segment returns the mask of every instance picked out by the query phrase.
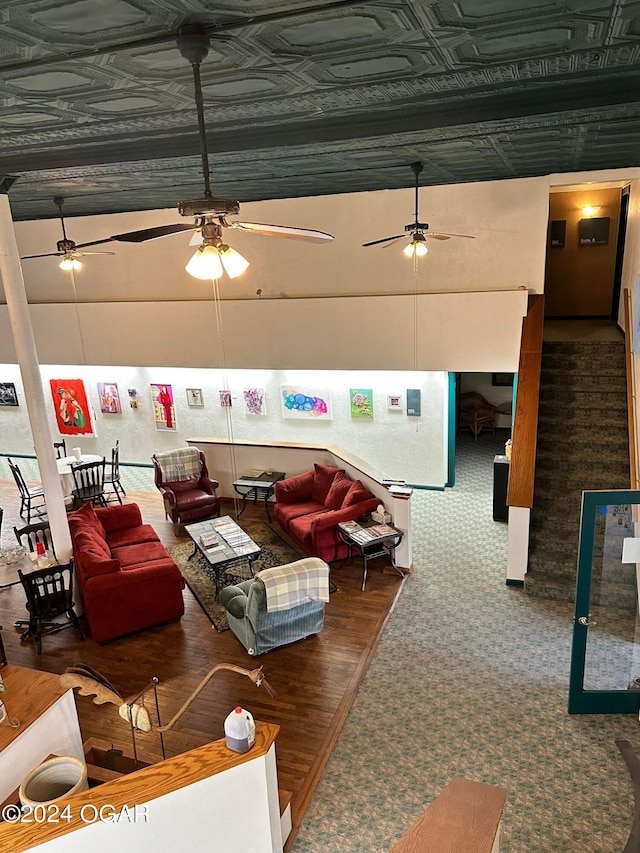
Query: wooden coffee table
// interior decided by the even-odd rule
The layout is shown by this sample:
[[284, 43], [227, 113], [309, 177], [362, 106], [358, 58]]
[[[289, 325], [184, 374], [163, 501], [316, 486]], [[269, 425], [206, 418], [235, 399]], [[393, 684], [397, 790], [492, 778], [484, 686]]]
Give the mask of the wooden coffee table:
[[203, 558], [214, 573], [216, 584], [216, 601], [219, 596], [221, 576], [242, 563], [248, 563], [251, 574], [253, 575], [253, 563], [262, 550], [230, 516], [223, 516], [184, 526], [194, 545], [194, 550], [188, 559], [191, 560], [197, 553]]

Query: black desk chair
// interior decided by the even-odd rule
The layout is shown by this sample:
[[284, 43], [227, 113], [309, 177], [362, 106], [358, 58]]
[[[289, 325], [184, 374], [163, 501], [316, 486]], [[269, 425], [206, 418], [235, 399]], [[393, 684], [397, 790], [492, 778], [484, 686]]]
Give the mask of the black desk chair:
[[[35, 641], [38, 654], [42, 654], [42, 636], [58, 632], [72, 626], [76, 629], [81, 640], [85, 638], [77, 615], [74, 610], [73, 591], [73, 561], [67, 564], [53, 566], [24, 573], [18, 569], [18, 574], [27, 598], [26, 607], [29, 613], [29, 627], [20, 637], [21, 643], [31, 638]], [[61, 623], [50, 621], [65, 614], [69, 621]]]
[[57, 459], [65, 458], [67, 455], [66, 447], [66, 443], [63, 438], [60, 442], [54, 442], [53, 446], [55, 450]]
[[20, 528], [14, 526], [13, 530], [18, 543], [28, 549], [31, 554], [37, 552], [37, 543], [43, 543], [46, 551], [50, 551], [54, 557], [56, 556], [50, 529], [50, 525], [48, 521], [43, 521], [32, 525], [27, 525]]
[[75, 485], [72, 491], [73, 503], [73, 509], [77, 509], [89, 500], [94, 505], [107, 506], [107, 501], [104, 494], [105, 474], [105, 461], [104, 456], [100, 461], [84, 463], [72, 464], [71, 469]]
[[110, 473], [105, 476], [105, 490], [109, 489], [106, 495], [108, 502], [113, 502], [117, 499], [120, 504], [122, 504], [122, 497], [126, 496], [126, 492], [121, 483], [119, 468], [119, 440], [117, 440], [115, 446], [112, 450], [111, 468]]
[[46, 515], [46, 508], [43, 489], [39, 483], [37, 486], [28, 487], [18, 466], [8, 459], [9, 466], [19, 491], [21, 501], [19, 513], [22, 518], [26, 514], [27, 523], [31, 523], [31, 517], [32, 513], [37, 516]]

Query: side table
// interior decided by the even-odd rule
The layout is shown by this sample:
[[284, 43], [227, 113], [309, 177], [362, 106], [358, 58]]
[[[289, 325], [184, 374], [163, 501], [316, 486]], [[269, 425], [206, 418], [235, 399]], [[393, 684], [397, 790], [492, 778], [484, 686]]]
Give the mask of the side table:
[[248, 472], [233, 482], [234, 491], [242, 497], [242, 507], [238, 514], [237, 518], [239, 519], [246, 508], [246, 504], [247, 498], [252, 498], [255, 505], [258, 499], [264, 500], [265, 511], [269, 522], [271, 521], [268, 505], [269, 498], [274, 494], [275, 488], [275, 483], [285, 478], [285, 472], [267, 471], [260, 472]]
[[346, 522], [337, 524], [338, 537], [348, 546], [348, 553], [347, 560], [351, 561], [354, 553], [363, 558], [363, 575], [361, 591], [365, 590], [368, 572], [368, 561], [381, 556], [389, 556], [392, 568], [402, 577], [406, 576], [403, 571], [395, 564], [394, 555], [395, 550], [403, 538], [403, 532], [385, 524], [380, 525], [376, 524], [361, 525], [356, 522]]

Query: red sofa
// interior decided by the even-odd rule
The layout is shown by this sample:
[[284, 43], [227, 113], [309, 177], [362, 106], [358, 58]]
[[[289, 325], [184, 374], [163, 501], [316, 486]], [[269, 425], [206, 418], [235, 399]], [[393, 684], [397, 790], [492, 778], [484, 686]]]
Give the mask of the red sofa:
[[342, 469], [316, 464], [313, 470], [275, 483], [275, 515], [282, 528], [297, 542], [306, 554], [317, 556], [328, 563], [346, 557], [348, 552], [347, 546], [339, 539], [336, 529], [337, 523], [357, 519], [376, 509], [380, 499], [373, 496], [359, 480], [352, 481]]
[[94, 509], [91, 503], [86, 504], [68, 516], [73, 547], [73, 554], [78, 581], [83, 597], [85, 614], [95, 641], [102, 642], [161, 623], [180, 618], [185, 613], [182, 592], [185, 582], [177, 565], [160, 541], [153, 527], [143, 524], [139, 507], [134, 503]]

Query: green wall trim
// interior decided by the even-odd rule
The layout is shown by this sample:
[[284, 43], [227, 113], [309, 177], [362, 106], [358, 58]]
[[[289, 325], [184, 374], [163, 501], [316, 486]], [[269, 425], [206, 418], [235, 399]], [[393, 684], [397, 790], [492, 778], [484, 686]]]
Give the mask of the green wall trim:
[[[0, 452], [0, 457], [11, 458], [37, 459], [36, 454], [12, 453]], [[129, 462], [120, 461], [118, 465], [126, 467], [148, 468], [153, 469], [153, 463]]]
[[456, 427], [457, 418], [456, 409], [456, 372], [448, 372], [448, 419], [447, 442], [447, 476], [446, 487], [453, 487], [455, 484], [455, 461]]

